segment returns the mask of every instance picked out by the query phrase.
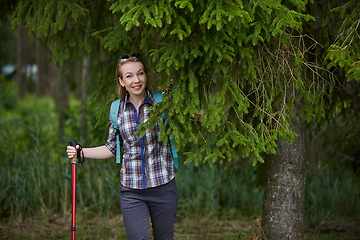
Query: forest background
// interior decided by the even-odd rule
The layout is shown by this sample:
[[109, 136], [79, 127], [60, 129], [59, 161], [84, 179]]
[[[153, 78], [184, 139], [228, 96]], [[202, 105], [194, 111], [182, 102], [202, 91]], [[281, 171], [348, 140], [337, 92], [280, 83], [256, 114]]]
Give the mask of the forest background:
[[[42, 25], [33, 20], [36, 15], [25, 18], [27, 9], [23, 1], [1, 1], [1, 56], [0, 145], [1, 162], [0, 189], [1, 220], [0, 239], [37, 239], [42, 238], [67, 239], [70, 228], [71, 200], [71, 165], [64, 152], [68, 141], [75, 138], [84, 146], [97, 146], [104, 143], [107, 135], [108, 108], [111, 100], [115, 98], [114, 63], [118, 56], [130, 52], [138, 51], [149, 58], [150, 76], [159, 83], [152, 86], [160, 91], [166, 90], [170, 79], [166, 74], [174, 78], [173, 98], [182, 94], [194, 94], [194, 89], [203, 90], [200, 76], [185, 75], [180, 69], [191, 66], [177, 62], [178, 58], [169, 57], [163, 65], [157, 65], [155, 59], [162, 57], [154, 50], [153, 55], [141, 52], [149, 47], [142, 40], [135, 41], [127, 36], [122, 40], [126, 50], [118, 46], [111, 49], [112, 40], [119, 38], [107, 33], [108, 29], [96, 31], [87, 26], [76, 25], [81, 17], [90, 15], [93, 27], [103, 21], [111, 21], [104, 15], [113, 14], [115, 23], [121, 19], [115, 5], [98, 1], [81, 2], [84, 6], [71, 0], [62, 6], [57, 3], [44, 9], [49, 15], [54, 14], [54, 8], [66, 14], [51, 26], [54, 35], [43, 36], [46, 22]], [[359, 27], [360, 22], [359, 5], [356, 1], [333, 1], [325, 4], [319, 0], [304, 4], [302, 12], [314, 17], [299, 16], [301, 27], [284, 23], [285, 27], [274, 28], [285, 32], [289, 28], [297, 29], [296, 37], [304, 40], [306, 48], [301, 55], [301, 64], [312, 70], [304, 79], [312, 77], [323, 80], [321, 98], [313, 97], [313, 104], [304, 105], [313, 116], [304, 118], [306, 122], [306, 175], [304, 195], [305, 237], [312, 239], [355, 239], [359, 237], [360, 187], [359, 97]], [[185, 128], [183, 140], [179, 140], [180, 170], [176, 173], [180, 196], [175, 237], [179, 239], [239, 239], [262, 236], [259, 223], [262, 216], [268, 164], [272, 152], [262, 150], [260, 142], [256, 150], [238, 150], [249, 148], [245, 143], [231, 149], [232, 144], [222, 142], [223, 150], [216, 151], [216, 147], [210, 146], [210, 151], [196, 150], [202, 148]], [[119, 183], [119, 167], [113, 159], [102, 161], [86, 160], [85, 165], [78, 165], [77, 208], [79, 212], [77, 223], [77, 234], [83, 238], [108, 239], [122, 239], [125, 234], [121, 223], [118, 187]], [[226, 80], [226, 74], [250, 75], [243, 77], [263, 80], [259, 66], [253, 64], [247, 69], [223, 70], [224, 60], [230, 62], [238, 56], [244, 59], [255, 53], [245, 48], [238, 55], [230, 53], [239, 49], [223, 50], [221, 46], [213, 52], [219, 68], [214, 78], [211, 93], [228, 91], [216, 79]], [[269, 40], [260, 33], [262, 28], [246, 23], [256, 31], [248, 40], [250, 48], [259, 51], [261, 42], [267, 47], [272, 47]], [[180, 24], [180, 30], [161, 34], [178, 38], [192, 37], [184, 22], [175, 21], [173, 25]], [[230, 99], [221, 99], [215, 93], [206, 116], [210, 117], [212, 112], [219, 113], [217, 102], [227, 103]], [[136, 18], [132, 23], [124, 17], [123, 22], [124, 27], [134, 26], [126, 31], [139, 36], [144, 36], [144, 29], [140, 34], [136, 28]], [[207, 28], [218, 32], [227, 24], [214, 21], [225, 17], [220, 15], [212, 22], [208, 21]], [[177, 111], [183, 113], [186, 119], [194, 117], [193, 112], [197, 109], [188, 109], [185, 101]], [[191, 13], [190, 1], [178, 1], [172, 3], [180, 11], [186, 9]], [[258, 7], [280, 18], [275, 10], [281, 6], [270, 5]], [[250, 126], [256, 126], [258, 119], [244, 115]], [[226, 125], [214, 116], [213, 122], [219, 121], [217, 128], [227, 131]], [[76, 26], [93, 32], [77, 35]], [[69, 30], [61, 35], [61, 25], [69, 26]], [[182, 80], [190, 87], [180, 92]], [[205, 97], [201, 93], [192, 99], [202, 101]], [[240, 93], [250, 98], [241, 101], [251, 102], [251, 95]], [[167, 66], [180, 71], [167, 72]], [[224, 1], [211, 1], [215, 6]], [[160, 49], [165, 46], [164, 42], [155, 48]], [[285, 130], [284, 136], [294, 137]], [[250, 109], [248, 115], [258, 113]], [[219, 42], [232, 42], [230, 38]], [[192, 66], [202, 65], [200, 60]], [[248, 92], [248, 85], [241, 89]], [[200, 107], [200, 103], [194, 102], [195, 107]], [[178, 119], [177, 126], [184, 120]], [[231, 113], [224, 118], [231, 119]], [[290, 111], [284, 115], [291, 117]]]

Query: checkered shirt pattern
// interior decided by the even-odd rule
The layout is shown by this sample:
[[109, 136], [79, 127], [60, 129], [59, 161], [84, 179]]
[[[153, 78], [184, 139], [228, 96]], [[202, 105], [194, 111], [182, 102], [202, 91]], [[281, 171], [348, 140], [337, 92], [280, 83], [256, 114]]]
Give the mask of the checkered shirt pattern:
[[[138, 126], [149, 119], [151, 114], [154, 110], [147, 110], [156, 103], [151, 93], [147, 91], [147, 95], [139, 109], [139, 114], [133, 104], [128, 99], [127, 95], [124, 101], [120, 102], [118, 117], [118, 123], [120, 134], [123, 140], [123, 146], [124, 152], [120, 174], [121, 184], [126, 187], [136, 189], [144, 189], [159, 186], [167, 183], [174, 178], [174, 169], [169, 140], [165, 144], [159, 141], [160, 131], [160, 127], [157, 123], [152, 129], [148, 129], [143, 137], [133, 134], [138, 130]], [[113, 125], [110, 118], [109, 131], [106, 146], [115, 156], [117, 149], [116, 138]]]

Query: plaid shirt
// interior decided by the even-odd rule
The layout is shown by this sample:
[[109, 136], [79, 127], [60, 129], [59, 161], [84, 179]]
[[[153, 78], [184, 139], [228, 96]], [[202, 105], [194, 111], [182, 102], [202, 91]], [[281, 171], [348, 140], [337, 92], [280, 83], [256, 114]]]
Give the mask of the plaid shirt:
[[[148, 108], [156, 103], [151, 93], [147, 91], [147, 95], [139, 109], [139, 114], [133, 104], [128, 100], [128, 96], [125, 97], [125, 101], [120, 102], [118, 117], [118, 124], [121, 136], [123, 140], [123, 146], [124, 152], [120, 174], [121, 184], [126, 187], [136, 189], [144, 189], [158, 186], [167, 183], [175, 177], [172, 157], [170, 149], [169, 139], [166, 145], [159, 141], [160, 131], [160, 127], [157, 123], [152, 129], [148, 129], [143, 137], [133, 134], [138, 130], [138, 126], [142, 123], [147, 121], [150, 117], [151, 112], [155, 110], [148, 111]], [[115, 156], [117, 149], [116, 137], [114, 131], [114, 127], [110, 119], [109, 130], [109, 134], [105, 145]]]

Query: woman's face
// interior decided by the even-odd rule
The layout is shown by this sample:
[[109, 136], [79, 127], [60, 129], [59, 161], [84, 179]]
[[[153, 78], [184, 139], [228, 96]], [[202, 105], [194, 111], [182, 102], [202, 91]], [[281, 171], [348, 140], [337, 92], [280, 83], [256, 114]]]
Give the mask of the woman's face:
[[121, 85], [121, 86], [125, 87], [131, 96], [136, 97], [134, 96], [142, 97], [146, 96], [146, 92], [145, 92], [147, 81], [147, 77], [142, 63], [140, 62], [127, 62], [120, 67], [120, 71], [122, 75], [122, 80], [119, 76], [119, 81]]

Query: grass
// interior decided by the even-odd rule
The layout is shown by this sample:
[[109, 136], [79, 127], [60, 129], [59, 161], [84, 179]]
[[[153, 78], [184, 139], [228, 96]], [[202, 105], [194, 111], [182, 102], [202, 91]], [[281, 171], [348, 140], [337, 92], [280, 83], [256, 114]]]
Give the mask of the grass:
[[359, 202], [360, 194], [360, 177], [350, 169], [345, 168], [340, 171], [337, 171], [329, 169], [323, 169], [320, 171], [315, 171], [307, 175], [306, 186], [306, 214], [309, 221], [318, 222], [325, 222], [334, 219], [345, 218], [355, 218], [359, 219], [360, 215], [360, 206]]
[[[203, 239], [214, 240], [257, 239], [263, 239], [259, 219], [255, 219], [247, 221], [212, 218], [187, 218], [180, 220], [176, 220], [174, 240], [194, 240]], [[0, 239], [25, 239], [29, 240], [38, 239], [70, 239], [71, 233], [71, 214], [67, 213], [63, 215], [56, 214], [46, 211], [42, 214], [22, 219], [15, 219], [10, 222], [4, 222], [0, 223]], [[121, 215], [114, 215], [110, 217], [100, 216], [94, 216], [90, 218], [85, 214], [79, 213], [76, 219], [76, 239], [102, 239], [107, 240], [126, 239], [126, 234]], [[360, 233], [360, 222], [335, 221], [319, 224], [321, 225], [308, 225], [306, 229], [305, 236], [305, 240], [320, 240], [359, 239]], [[152, 239], [151, 226], [149, 226], [150, 239]]]

